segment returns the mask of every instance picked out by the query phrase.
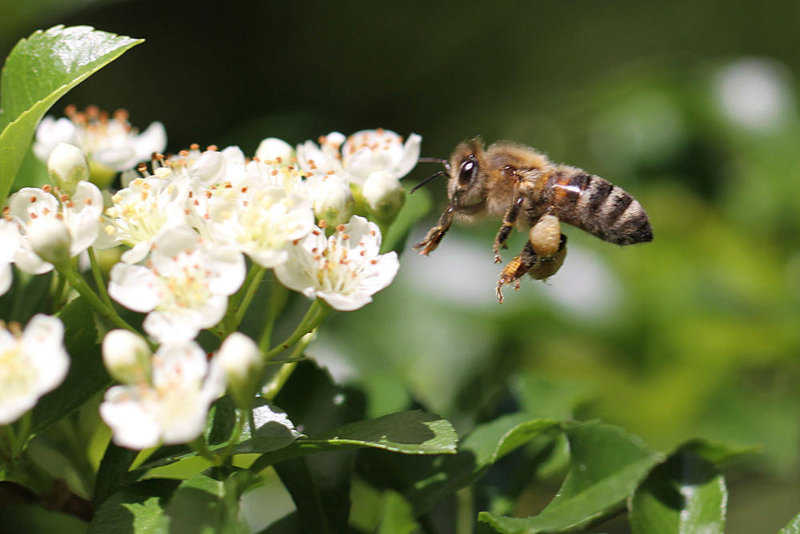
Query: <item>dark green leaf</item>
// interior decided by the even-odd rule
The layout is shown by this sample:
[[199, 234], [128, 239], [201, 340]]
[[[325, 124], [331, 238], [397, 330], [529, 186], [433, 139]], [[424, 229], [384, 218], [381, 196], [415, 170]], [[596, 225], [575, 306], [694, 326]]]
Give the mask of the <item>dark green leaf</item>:
[[251, 433], [249, 423], [240, 437], [240, 442], [236, 448], [235, 453], [264, 453], [274, 451], [286, 447], [303, 435], [280, 420], [286, 415], [281, 411], [264, 400], [259, 398], [260, 405], [253, 407], [253, 419], [256, 426], [255, 432]]
[[211, 407], [212, 417], [212, 424], [207, 439], [208, 444], [212, 446], [226, 442], [230, 437], [236, 421], [236, 410], [234, 402], [230, 396], [226, 395], [215, 402]]
[[800, 534], [800, 512], [790, 521], [791, 522], [785, 526], [778, 534]]
[[686, 534], [701, 532], [710, 534], [722, 533], [724, 529], [727, 495], [724, 479], [711, 462], [688, 450], [680, 450], [674, 454], [664, 463], [654, 468], [644, 482], [636, 491], [630, 503], [630, 521], [633, 532], [644, 534], [675, 533]]
[[50, 534], [56, 532], [60, 534], [83, 534], [87, 532], [88, 525], [73, 515], [47, 510], [38, 506], [22, 504], [8, 505], [4, 504], [0, 510], [0, 534], [16, 534], [20, 533], [33, 534]]
[[4, 66], [0, 80], [0, 199], [5, 199], [28, 149], [38, 121], [57, 100], [73, 87], [129, 49], [143, 41], [95, 30], [87, 26], [67, 27], [57, 26], [45, 31], [37, 31], [28, 38], [19, 41], [10, 54]]
[[33, 411], [33, 432], [39, 432], [71, 413], [112, 382], [105, 369], [102, 359], [100, 347], [97, 343], [97, 332], [94, 324], [91, 306], [82, 298], [76, 298], [58, 313], [65, 327], [64, 340], [66, 349], [70, 356], [70, 367], [66, 378], [60, 386], [40, 399]]
[[567, 424], [566, 431], [571, 455], [570, 466], [565, 479], [557, 495], [539, 515], [526, 518], [515, 518], [482, 512], [479, 518], [500, 532], [532, 534], [545, 531], [559, 532], [576, 528], [613, 511], [629, 497], [654, 465], [662, 460], [662, 455], [649, 449], [637, 438], [616, 427], [595, 422]]
[[97, 507], [122, 486], [129, 469], [140, 452], [115, 445], [113, 441], [108, 444], [97, 473], [93, 501], [94, 506]]
[[759, 446], [736, 446], [722, 442], [703, 439], [694, 439], [680, 446], [678, 450], [682, 450], [689, 451], [715, 465], [723, 464], [747, 456], [758, 454], [761, 449]]
[[[374, 448], [399, 453], [416, 455], [423, 454], [455, 454], [457, 439], [455, 432], [449, 422], [433, 414], [415, 410], [393, 414], [366, 421], [348, 424], [336, 430], [311, 439], [301, 438], [294, 441], [291, 445], [262, 456], [253, 464], [252, 469], [258, 471], [269, 465], [305, 454], [361, 448]], [[248, 445], [251, 452], [263, 452]]]
[[155, 534], [166, 534], [169, 530], [169, 523], [164, 512], [164, 507], [168, 498], [176, 488], [180, 481], [164, 479], [149, 479], [123, 488], [115, 493], [104, 502], [97, 511], [89, 527], [88, 534], [139, 534], [145, 532]]
[[315, 437], [312, 441], [325, 443], [330, 446], [336, 447], [350, 445], [358, 447], [372, 447], [405, 454], [440, 454], [455, 453], [458, 440], [452, 425], [447, 421], [434, 414], [414, 410], [392, 414], [373, 419], [349, 424], [320, 437]]
[[353, 452], [339, 452], [296, 458], [278, 463], [274, 467], [282, 482], [291, 495], [306, 531], [322, 534], [341, 532], [345, 531], [349, 516], [350, 504], [349, 494], [353, 457]]
[[412, 505], [417, 515], [424, 512], [445, 497], [470, 484], [482, 476], [489, 467], [501, 458], [535, 437], [559, 428], [559, 422], [548, 419], [529, 419], [528, 414], [511, 414], [477, 427], [460, 442], [457, 454], [430, 458], [419, 458], [376, 453], [359, 456], [359, 472], [377, 487], [387, 487], [401, 492]]

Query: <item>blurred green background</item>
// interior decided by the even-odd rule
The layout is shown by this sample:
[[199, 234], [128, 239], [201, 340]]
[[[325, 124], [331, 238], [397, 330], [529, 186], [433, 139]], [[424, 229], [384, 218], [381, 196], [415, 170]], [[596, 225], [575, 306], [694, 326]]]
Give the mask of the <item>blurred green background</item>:
[[[544, 415], [596, 418], [622, 425], [664, 451], [693, 436], [761, 446], [761, 454], [726, 471], [731, 489], [729, 531], [747, 533], [777, 531], [800, 506], [800, 127], [797, 81], [800, 70], [800, 2], [690, 1], [455, 2], [261, 2], [193, 3], [145, 1], [1, 2], [0, 49], [4, 58], [18, 38], [56, 24], [83, 24], [148, 40], [71, 92], [53, 111], [69, 103], [129, 109], [133, 123], [143, 128], [156, 119], [166, 124], [171, 152], [193, 143], [240, 146], [251, 155], [261, 138], [276, 135], [294, 144], [336, 130], [346, 133], [378, 126], [423, 136], [423, 155], [446, 157], [456, 143], [479, 134], [488, 142], [506, 138], [538, 147], [556, 160], [585, 168], [625, 188], [640, 200], [651, 216], [655, 238], [651, 244], [619, 248], [572, 229], [565, 267], [547, 284], [527, 280], [498, 305], [493, 292], [500, 267], [492, 264], [491, 245], [497, 222], [454, 229], [430, 258], [404, 253], [398, 280], [362, 311], [334, 316], [311, 351], [341, 380], [366, 389], [372, 416], [420, 403], [452, 420], [461, 431], [521, 404]], [[444, 182], [431, 183], [435, 209], [411, 234], [420, 238], [444, 204]], [[405, 181], [410, 186], [439, 169], [421, 165]], [[522, 247], [523, 236], [514, 235], [505, 260]]]

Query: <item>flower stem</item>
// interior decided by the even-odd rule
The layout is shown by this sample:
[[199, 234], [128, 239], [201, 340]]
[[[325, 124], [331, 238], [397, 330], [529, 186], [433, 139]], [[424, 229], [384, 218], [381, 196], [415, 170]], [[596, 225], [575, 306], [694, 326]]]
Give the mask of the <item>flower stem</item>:
[[[284, 364], [268, 384], [263, 389], [262, 397], [270, 401], [274, 399], [288, 380], [296, 367], [298, 362], [294, 361]], [[298, 357], [313, 339], [316, 328], [302, 337], [295, 347], [289, 358], [291, 360], [296, 360]]]
[[112, 307], [111, 301], [107, 293], [105, 282], [102, 275], [101, 269], [93, 248], [89, 247], [87, 251], [90, 260], [91, 268], [95, 283], [102, 299], [108, 307]]
[[295, 330], [290, 336], [267, 352], [264, 357], [267, 362], [285, 350], [293, 346], [307, 334], [311, 332], [317, 328], [327, 316], [331, 310], [330, 306], [320, 299], [316, 299], [311, 305], [300, 323]]
[[117, 326], [128, 330], [139, 335], [139, 332], [118, 315], [114, 308], [103, 302], [85, 281], [69, 264], [60, 266], [56, 266], [59, 275], [63, 276], [78, 293], [86, 299], [98, 315]]
[[267, 309], [267, 318], [259, 342], [259, 348], [262, 353], [267, 351], [271, 341], [271, 338], [275, 323], [280, 313], [285, 305], [288, 298], [288, 291], [286, 287], [279, 283], [273, 283], [270, 289], [270, 294]]
[[[261, 281], [266, 273], [266, 269], [256, 264], [254, 264], [248, 273], [246, 281], [246, 291], [239, 302], [234, 302], [235, 312], [233, 316], [233, 322], [229, 325], [228, 332], [235, 331], [243, 319], [248, 308], [256, 292]], [[235, 301], [240, 299], [233, 299]]]

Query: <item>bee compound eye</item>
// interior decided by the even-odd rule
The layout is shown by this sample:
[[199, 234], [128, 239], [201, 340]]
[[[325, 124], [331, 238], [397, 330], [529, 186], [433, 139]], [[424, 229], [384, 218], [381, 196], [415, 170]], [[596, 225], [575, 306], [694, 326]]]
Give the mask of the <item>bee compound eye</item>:
[[459, 184], [466, 185], [471, 183], [477, 175], [478, 167], [477, 163], [472, 156], [464, 161], [461, 165], [459, 173]]

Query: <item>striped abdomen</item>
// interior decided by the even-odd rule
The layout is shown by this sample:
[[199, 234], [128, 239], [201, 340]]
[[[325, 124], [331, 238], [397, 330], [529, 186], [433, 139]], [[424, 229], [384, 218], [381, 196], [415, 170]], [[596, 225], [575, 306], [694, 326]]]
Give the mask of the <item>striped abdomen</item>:
[[576, 168], [560, 166], [548, 180], [545, 187], [552, 207], [552, 213], [562, 221], [582, 229], [604, 240], [621, 245], [652, 241], [652, 229], [647, 215], [639, 202], [627, 192], [604, 179]]

